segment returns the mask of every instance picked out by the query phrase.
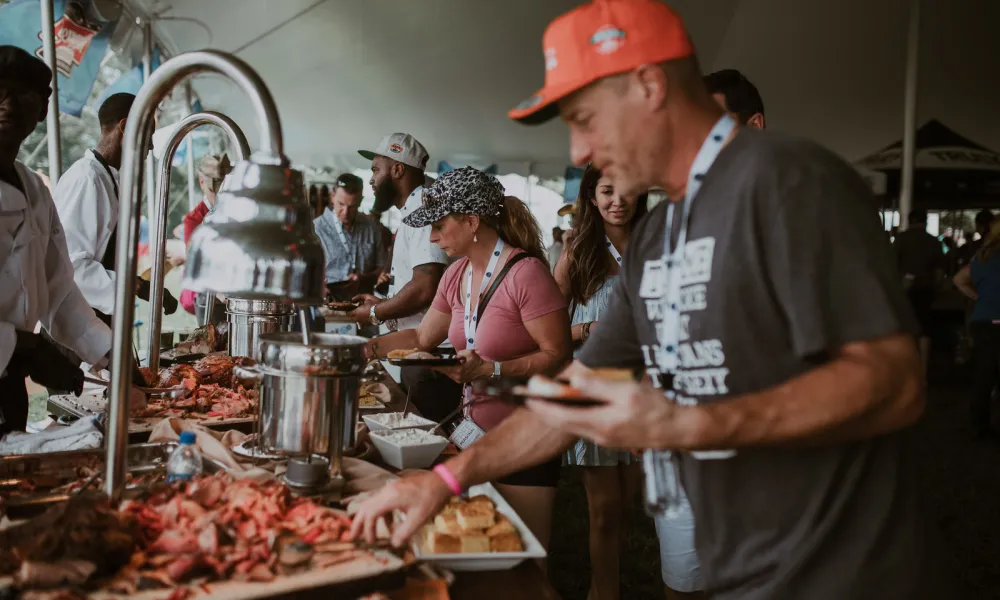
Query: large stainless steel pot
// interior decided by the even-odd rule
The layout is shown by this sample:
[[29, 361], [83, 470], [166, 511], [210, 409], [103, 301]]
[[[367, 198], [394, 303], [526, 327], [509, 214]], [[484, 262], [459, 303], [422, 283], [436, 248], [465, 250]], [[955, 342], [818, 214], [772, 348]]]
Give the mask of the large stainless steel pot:
[[269, 333], [260, 336], [260, 363], [255, 369], [260, 378], [260, 414], [259, 433], [262, 447], [267, 452], [291, 456], [318, 454], [329, 457], [332, 472], [339, 473], [344, 450], [353, 450], [356, 442], [355, 424], [358, 418], [358, 400], [362, 374], [365, 364], [363, 349], [366, 339], [361, 337], [320, 333], [311, 333], [310, 344], [304, 344], [300, 333]]
[[259, 360], [258, 349], [260, 336], [267, 333], [284, 332], [290, 331], [295, 318], [295, 306], [291, 303], [269, 300], [262, 300], [235, 298], [226, 298], [227, 319], [229, 324], [228, 343], [230, 356], [245, 356]]

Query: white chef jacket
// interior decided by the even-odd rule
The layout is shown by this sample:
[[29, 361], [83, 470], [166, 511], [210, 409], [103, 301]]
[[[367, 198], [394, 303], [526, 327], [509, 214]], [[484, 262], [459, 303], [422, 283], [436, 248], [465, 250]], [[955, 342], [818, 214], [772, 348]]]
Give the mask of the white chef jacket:
[[0, 373], [5, 370], [13, 354], [16, 343], [16, 330], [34, 331], [36, 323], [40, 323], [55, 341], [72, 350], [88, 363], [98, 364], [112, 347], [112, 332], [94, 313], [75, 283], [62, 227], [50, 193], [40, 178], [20, 162], [15, 162], [15, 169], [26, 190], [26, 195], [6, 182], [0, 181]]
[[60, 221], [64, 224], [66, 244], [73, 269], [74, 279], [90, 306], [107, 315], [113, 314], [116, 277], [115, 272], [106, 270], [101, 263], [118, 219], [119, 202], [114, 190], [118, 180], [118, 170], [109, 167], [114, 176], [114, 181], [91, 150], [87, 150], [82, 158], [76, 162], [60, 177], [53, 194]]
[[[388, 297], [392, 297], [408, 283], [412, 280], [413, 268], [424, 264], [435, 263], [446, 265], [450, 262], [446, 253], [430, 240], [431, 225], [419, 228], [414, 228], [401, 223], [397, 232], [393, 248], [391, 271], [392, 283], [389, 288]], [[422, 205], [423, 186], [412, 191], [401, 211], [403, 219]], [[425, 311], [397, 320], [397, 330], [418, 328]]]

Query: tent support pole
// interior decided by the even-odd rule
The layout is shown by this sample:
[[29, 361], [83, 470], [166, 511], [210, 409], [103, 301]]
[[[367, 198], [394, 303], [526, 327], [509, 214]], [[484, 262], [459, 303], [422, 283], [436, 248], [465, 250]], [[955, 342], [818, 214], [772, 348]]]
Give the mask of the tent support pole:
[[[150, 224], [154, 222], [154, 200], [156, 192], [156, 163], [152, 152], [148, 152], [146, 159], [144, 181], [145, 181], [148, 214], [147, 219]], [[143, 86], [150, 79], [152, 69], [154, 38], [151, 20], [144, 20], [142, 28], [143, 34], [143, 55], [142, 60]]]
[[43, 43], [43, 53], [44, 59], [52, 73], [51, 87], [52, 91], [48, 101], [47, 126], [47, 137], [48, 147], [50, 188], [54, 191], [61, 173], [61, 137], [59, 117], [58, 73], [56, 61], [54, 30], [54, 0], [42, 0], [40, 4], [41, 10], [41, 32]]
[[907, 53], [905, 91], [903, 148], [899, 210], [900, 214], [900, 231], [908, 229], [908, 217], [913, 205], [913, 185], [916, 149], [915, 144], [917, 99], [918, 93], [920, 14], [921, 0], [911, 0]]

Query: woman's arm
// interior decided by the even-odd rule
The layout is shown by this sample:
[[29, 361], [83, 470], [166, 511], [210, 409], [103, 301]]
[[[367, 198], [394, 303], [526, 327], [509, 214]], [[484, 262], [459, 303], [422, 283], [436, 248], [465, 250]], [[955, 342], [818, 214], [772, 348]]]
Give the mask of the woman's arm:
[[567, 302], [571, 302], [571, 285], [569, 271], [569, 266], [568, 251], [563, 251], [557, 260], [553, 273], [554, 278], [558, 286], [560, 291]]
[[[558, 260], [553, 274], [560, 291], [566, 300], [572, 304], [572, 295], [569, 271], [569, 265], [568, 252], [564, 251], [560, 256]], [[571, 335], [572, 343], [577, 346], [585, 342], [589, 334], [593, 332], [594, 326], [598, 323], [595, 321], [588, 323], [579, 323], [571, 327]]]
[[451, 316], [431, 307], [426, 313], [417, 329], [405, 329], [374, 338], [367, 344], [368, 356], [372, 358], [385, 358], [391, 350], [416, 348], [423, 351], [428, 351], [438, 347], [447, 337]]
[[966, 265], [954, 276], [953, 281], [956, 286], [961, 293], [973, 300], [978, 300], [978, 295], [971, 274], [971, 265]]

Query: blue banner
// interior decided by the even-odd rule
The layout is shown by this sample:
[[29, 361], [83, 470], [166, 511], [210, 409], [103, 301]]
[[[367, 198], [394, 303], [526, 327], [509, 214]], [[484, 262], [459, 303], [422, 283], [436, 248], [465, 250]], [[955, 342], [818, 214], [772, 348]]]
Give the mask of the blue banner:
[[[137, 95], [144, 82], [143, 73], [143, 66], [139, 64], [122, 74], [111, 84], [103, 91], [97, 102], [98, 108], [110, 96], [117, 93], [128, 93]], [[154, 47], [151, 63], [151, 71], [155, 71], [161, 65], [161, 58], [159, 50]]]
[[[113, 29], [113, 23], [91, 21], [88, 16], [89, 3], [82, 0], [54, 0], [56, 59], [58, 78], [60, 111], [78, 117], [87, 103], [109, 45], [109, 37]], [[0, 44], [15, 45], [42, 59], [41, 22], [41, 9], [39, 0], [15, 0], [0, 8]]]

